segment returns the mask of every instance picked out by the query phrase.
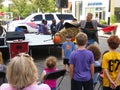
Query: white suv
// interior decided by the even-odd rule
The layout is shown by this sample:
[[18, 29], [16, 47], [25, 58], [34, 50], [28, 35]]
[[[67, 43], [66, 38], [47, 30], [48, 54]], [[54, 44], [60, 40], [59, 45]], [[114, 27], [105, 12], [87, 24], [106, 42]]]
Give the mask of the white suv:
[[26, 32], [37, 32], [39, 27], [38, 25], [40, 25], [43, 19], [46, 19], [47, 20], [49, 29], [50, 29], [50, 25], [51, 25], [53, 19], [56, 19], [57, 23], [59, 22], [61, 17], [65, 19], [65, 22], [71, 22], [74, 18], [75, 17], [71, 14], [63, 14], [49, 13], [44, 13], [46, 14], [40, 13], [36, 13], [32, 14], [27, 17], [23, 20], [16, 20], [9, 23], [8, 27], [8, 31], [14, 31], [18, 28]]

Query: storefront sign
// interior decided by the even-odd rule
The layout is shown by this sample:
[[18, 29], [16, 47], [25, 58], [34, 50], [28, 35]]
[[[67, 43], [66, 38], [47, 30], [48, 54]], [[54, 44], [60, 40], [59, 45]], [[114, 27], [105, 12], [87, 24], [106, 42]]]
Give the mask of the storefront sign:
[[101, 2], [88, 2], [88, 6], [98, 6], [99, 5], [100, 6], [104, 4]]

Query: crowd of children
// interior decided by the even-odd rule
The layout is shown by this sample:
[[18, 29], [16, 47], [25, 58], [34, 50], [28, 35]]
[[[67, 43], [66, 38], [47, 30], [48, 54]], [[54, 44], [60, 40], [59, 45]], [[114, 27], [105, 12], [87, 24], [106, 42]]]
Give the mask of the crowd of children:
[[[115, 35], [110, 36], [107, 40], [109, 50], [101, 55], [101, 51], [100, 51], [99, 47], [93, 44], [90, 45], [86, 48], [87, 43], [88, 39], [87, 35], [84, 33], [80, 32], [76, 35], [75, 40], [76, 38], [76, 43], [75, 45], [72, 41], [71, 43], [71, 36], [69, 35], [66, 36], [66, 42], [63, 43], [61, 49], [62, 47], [62, 55], [63, 63], [65, 66], [65, 68], [68, 72], [70, 77], [71, 83], [71, 90], [82, 90], [84, 87], [84, 90], [94, 90], [95, 66], [101, 66], [102, 70], [100, 71], [103, 72], [104, 77], [103, 80], [103, 90], [120, 90], [120, 54], [116, 49], [119, 47], [120, 41], [119, 37]], [[34, 62], [32, 57], [27, 54], [23, 53], [21, 53], [17, 55], [13, 58], [10, 61], [6, 66], [4, 65], [2, 57], [2, 53], [0, 51], [0, 71], [2, 66], [4, 70], [2, 71], [5, 71], [7, 80], [8, 83], [4, 83], [0, 86], [0, 90], [56, 90], [56, 86], [57, 84], [56, 79], [48, 80], [44, 80], [44, 77], [51, 72], [54, 72], [58, 70], [57, 67], [57, 58], [54, 56], [50, 56], [46, 58], [45, 62], [45, 66], [41, 75], [40, 81], [43, 83], [39, 85], [37, 83], [38, 77], [38, 73], [37, 68]], [[98, 61], [101, 59], [101, 62]]]

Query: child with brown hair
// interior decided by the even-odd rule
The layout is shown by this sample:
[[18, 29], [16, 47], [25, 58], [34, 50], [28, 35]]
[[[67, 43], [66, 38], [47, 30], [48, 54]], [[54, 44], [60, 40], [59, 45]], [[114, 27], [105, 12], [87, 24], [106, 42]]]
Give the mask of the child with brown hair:
[[102, 67], [104, 75], [103, 82], [103, 90], [120, 90], [120, 54], [116, 49], [118, 48], [120, 44], [120, 40], [118, 36], [114, 35], [110, 36], [107, 40], [107, 41], [109, 49], [109, 51], [103, 55], [102, 62]]
[[85, 90], [93, 90], [93, 84], [94, 68], [94, 57], [92, 52], [86, 49], [86, 46], [88, 39], [87, 35], [85, 33], [79, 32], [76, 36], [76, 40], [77, 50], [73, 51], [70, 56], [70, 62], [69, 60], [70, 65], [69, 68], [70, 72], [69, 75], [70, 73], [71, 83], [71, 90], [82, 90], [83, 87], [84, 89]]
[[41, 82], [45, 82], [44, 83], [49, 85], [51, 89], [52, 90], [56, 90], [56, 80], [55, 79], [53, 80], [44, 80], [44, 76], [49, 73], [52, 72], [56, 71], [56, 68], [57, 58], [53, 56], [48, 56], [50, 57], [46, 58], [45, 65], [45, 67], [42, 73], [41, 78]]
[[99, 60], [101, 56], [101, 52], [98, 46], [94, 44], [92, 44], [88, 46], [87, 49], [93, 52], [94, 57], [95, 61], [98, 61]]
[[[87, 49], [91, 51], [92, 51], [92, 52], [94, 56], [95, 64], [94, 62], [95, 69], [94, 76], [93, 80], [94, 86], [98, 83], [98, 77], [101, 72], [101, 63], [98, 61], [101, 57], [101, 52], [98, 46], [94, 44], [92, 44], [88, 46]], [[97, 70], [99, 70], [98, 67], [100, 68], [100, 71]]]

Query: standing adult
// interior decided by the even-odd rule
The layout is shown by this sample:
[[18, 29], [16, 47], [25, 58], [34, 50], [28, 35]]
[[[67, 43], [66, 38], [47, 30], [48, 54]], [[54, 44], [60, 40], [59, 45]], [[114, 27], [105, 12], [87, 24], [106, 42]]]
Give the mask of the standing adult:
[[82, 32], [86, 33], [88, 37], [88, 41], [87, 46], [94, 43], [96, 41], [98, 43], [99, 43], [98, 36], [98, 32], [96, 31], [98, 31], [97, 27], [106, 27], [109, 25], [102, 25], [97, 22], [97, 20], [92, 20], [93, 16], [93, 14], [92, 13], [88, 13], [86, 17], [86, 20], [81, 20], [79, 24], [78, 24], [80, 27]]
[[44, 34], [50, 34], [48, 29], [47, 22], [44, 18], [42, 21], [41, 28], [41, 32]]
[[56, 30], [59, 31], [62, 29], [63, 29], [64, 25], [63, 22], [64, 24], [64, 18], [61, 18], [60, 21], [56, 26]]
[[54, 36], [57, 31], [56, 28], [56, 20], [54, 19], [53, 18], [52, 23], [50, 27], [52, 35], [52, 38]]

